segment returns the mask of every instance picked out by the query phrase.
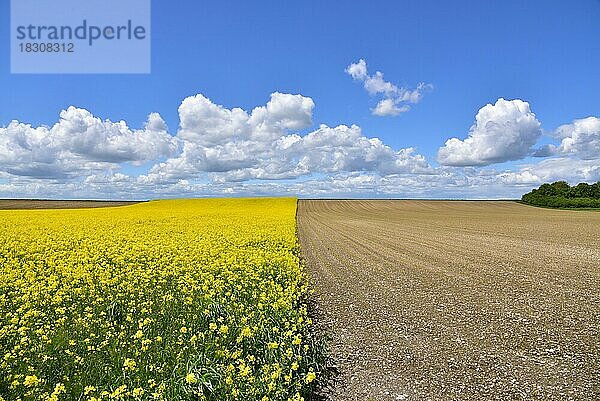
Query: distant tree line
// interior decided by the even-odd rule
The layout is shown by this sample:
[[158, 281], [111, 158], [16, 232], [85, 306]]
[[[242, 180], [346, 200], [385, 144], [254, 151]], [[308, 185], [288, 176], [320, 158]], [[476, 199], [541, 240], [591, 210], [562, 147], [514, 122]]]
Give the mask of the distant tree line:
[[600, 181], [593, 184], [581, 183], [571, 187], [566, 181], [558, 181], [551, 184], [546, 183], [526, 194], [522, 195], [522, 202], [528, 204], [541, 206], [560, 208], [600, 208]]

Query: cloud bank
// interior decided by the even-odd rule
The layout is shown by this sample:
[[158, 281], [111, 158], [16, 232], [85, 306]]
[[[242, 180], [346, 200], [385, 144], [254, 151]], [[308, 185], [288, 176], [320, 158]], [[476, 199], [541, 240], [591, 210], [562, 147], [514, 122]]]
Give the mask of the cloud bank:
[[129, 162], [137, 164], [173, 154], [177, 149], [177, 140], [168, 134], [165, 122], [158, 113], [151, 113], [144, 128], [139, 130], [131, 130], [124, 121], [114, 122], [94, 117], [89, 111], [71, 106], [60, 113], [59, 121], [50, 128], [44, 126], [36, 127], [13, 120], [5, 127], [0, 129], [0, 170], [11, 175], [38, 178], [66, 178], [94, 172], [114, 169], [118, 168], [120, 163]]
[[[554, 144], [546, 145], [543, 152], [534, 146], [542, 134], [541, 125], [525, 101], [500, 99], [483, 107], [476, 113], [475, 122], [464, 139], [450, 138], [439, 150], [437, 157], [439, 165], [432, 164], [413, 147], [396, 149], [375, 136], [367, 135], [358, 125], [314, 126], [313, 115], [315, 102], [304, 95], [274, 92], [265, 104], [248, 111], [216, 104], [202, 94], [188, 97], [179, 105], [179, 127], [169, 134], [167, 125], [158, 113], [150, 113], [143, 128], [132, 129], [123, 121], [115, 122], [97, 117], [85, 109], [70, 107], [62, 111], [53, 126], [35, 126], [14, 120], [0, 130], [0, 196], [4, 197], [137, 199], [164, 197], [232, 195], [289, 195], [335, 197], [500, 198], [516, 197], [543, 182], [564, 179], [574, 182], [600, 180], [600, 118], [590, 117], [574, 121], [550, 132]], [[536, 154], [546, 153], [541, 161], [523, 163], [507, 170], [495, 170], [491, 164], [523, 159]], [[399, 93], [392, 84], [388, 85], [382, 80], [368, 85], [374, 93]], [[366, 64], [356, 63], [348, 72], [367, 81]]]
[[155, 165], [141, 179], [151, 183], [172, 182], [191, 179], [206, 173], [212, 180], [220, 182], [234, 181], [291, 179], [318, 173], [324, 174], [361, 171], [367, 171], [385, 174], [415, 173], [427, 171], [431, 168], [423, 156], [416, 154], [413, 148], [394, 150], [377, 138], [370, 138], [363, 135], [360, 127], [341, 125], [333, 128], [323, 125], [303, 136], [290, 132], [311, 126], [314, 103], [310, 98], [299, 95], [276, 93], [272, 94], [266, 105], [254, 108], [250, 113], [238, 108], [228, 109], [211, 101], [202, 95], [186, 98], [179, 107], [180, 127], [176, 137], [181, 142], [182, 152], [176, 156]]

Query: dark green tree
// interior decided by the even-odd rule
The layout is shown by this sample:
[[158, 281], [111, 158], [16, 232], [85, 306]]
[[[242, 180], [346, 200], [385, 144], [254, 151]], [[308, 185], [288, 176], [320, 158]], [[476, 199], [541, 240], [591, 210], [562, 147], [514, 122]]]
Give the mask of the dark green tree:
[[570, 187], [566, 181], [558, 181], [551, 184], [546, 183], [541, 185], [538, 189], [534, 189], [530, 192], [522, 196], [522, 202], [533, 205], [560, 208], [600, 208], [600, 181], [591, 185], [587, 183], [580, 183], [576, 186]]

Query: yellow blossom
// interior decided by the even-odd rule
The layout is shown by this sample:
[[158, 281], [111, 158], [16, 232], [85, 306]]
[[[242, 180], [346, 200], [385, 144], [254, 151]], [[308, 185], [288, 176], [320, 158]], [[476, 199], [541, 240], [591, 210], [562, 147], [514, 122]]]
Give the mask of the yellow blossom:
[[31, 376], [26, 376], [23, 383], [26, 387], [32, 387], [37, 385], [40, 383], [40, 379], [37, 376], [33, 375], [29, 375]]
[[136, 363], [133, 359], [127, 358], [126, 358], [123, 364], [124, 369], [126, 370], [130, 370], [132, 371], [136, 369]]
[[194, 373], [193, 374], [192, 372], [187, 374], [185, 379], [188, 384], [194, 384], [198, 382], [198, 380]]
[[307, 384], [312, 382], [316, 377], [316, 376], [315, 372], [311, 368], [307, 374], [306, 373], [305, 381]]

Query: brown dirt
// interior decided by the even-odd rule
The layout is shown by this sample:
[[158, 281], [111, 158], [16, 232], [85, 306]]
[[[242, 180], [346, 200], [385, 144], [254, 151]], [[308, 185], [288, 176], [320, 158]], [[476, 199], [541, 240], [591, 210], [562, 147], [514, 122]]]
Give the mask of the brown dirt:
[[331, 393], [331, 399], [339, 400], [599, 400], [600, 394], [600, 212], [540, 209], [512, 202], [412, 201], [328, 201], [304, 200], [299, 202], [298, 227], [303, 256], [306, 260], [317, 307], [318, 323], [333, 332], [331, 348], [340, 370], [340, 380]]
[[20, 199], [0, 199], [0, 210], [29, 209], [62, 209], [107, 207], [131, 205], [140, 202], [130, 201], [105, 201], [83, 200], [42, 200]]

